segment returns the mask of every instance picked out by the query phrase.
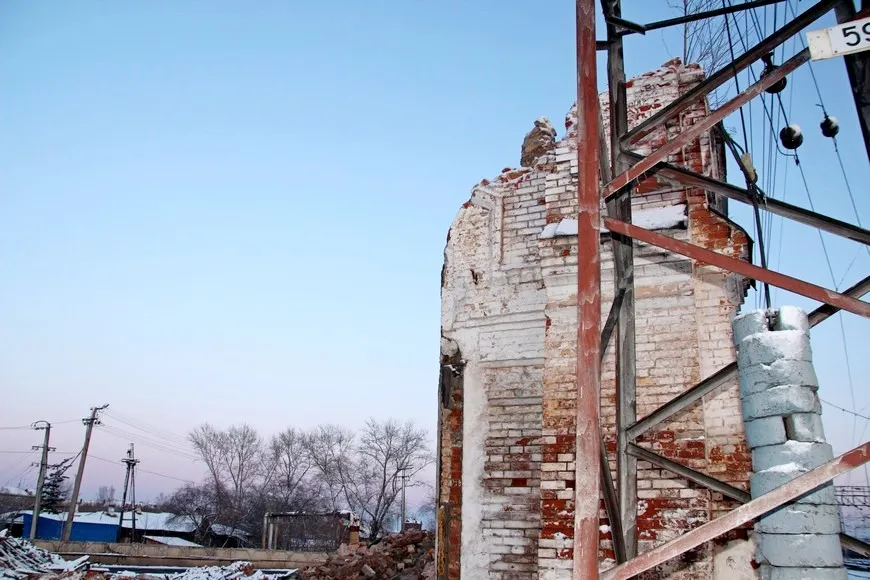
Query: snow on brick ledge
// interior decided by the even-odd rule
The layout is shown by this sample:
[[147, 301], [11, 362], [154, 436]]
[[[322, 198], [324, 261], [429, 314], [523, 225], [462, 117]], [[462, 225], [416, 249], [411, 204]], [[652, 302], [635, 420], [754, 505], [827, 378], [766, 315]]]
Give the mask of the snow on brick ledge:
[[[632, 212], [632, 224], [650, 230], [656, 230], [672, 228], [682, 225], [686, 222], [686, 204], [678, 204], [663, 207], [639, 210]], [[577, 219], [564, 219], [559, 222], [547, 224], [539, 235], [540, 240], [563, 236], [576, 236], [578, 232]], [[607, 232], [606, 228], [602, 226], [600, 231]]]

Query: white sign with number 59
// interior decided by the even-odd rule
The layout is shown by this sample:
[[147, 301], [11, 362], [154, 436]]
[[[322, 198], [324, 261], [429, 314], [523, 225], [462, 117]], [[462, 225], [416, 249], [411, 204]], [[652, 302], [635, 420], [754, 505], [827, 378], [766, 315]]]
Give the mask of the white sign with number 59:
[[870, 17], [848, 22], [825, 29], [806, 33], [812, 60], [819, 60], [862, 51], [870, 49]]

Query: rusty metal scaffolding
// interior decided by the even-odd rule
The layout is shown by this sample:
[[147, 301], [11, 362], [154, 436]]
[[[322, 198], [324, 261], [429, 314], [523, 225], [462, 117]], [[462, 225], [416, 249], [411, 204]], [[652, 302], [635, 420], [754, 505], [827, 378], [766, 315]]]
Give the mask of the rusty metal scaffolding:
[[[628, 128], [623, 39], [626, 35], [771, 4], [781, 0], [746, 1], [696, 15], [642, 25], [623, 19], [620, 0], [599, 0], [606, 24], [607, 40], [595, 40], [596, 0], [576, 0], [577, 31], [578, 191], [578, 285], [576, 491], [573, 578], [586, 580], [598, 578], [598, 496], [601, 491], [612, 527], [617, 566], [601, 574], [606, 579], [631, 578], [758, 517], [870, 460], [870, 443], [866, 443], [754, 500], [744, 491], [643, 448], [635, 443], [638, 437], [734, 379], [737, 363], [731, 363], [643, 418], [637, 418], [633, 243], [639, 241], [817, 300], [823, 304], [809, 315], [810, 325], [816, 325], [842, 310], [870, 318], [870, 304], [859, 299], [870, 291], [870, 276], [840, 293], [635, 226], [631, 224], [631, 190], [638, 181], [651, 176], [750, 204], [754, 198], [747, 190], [668, 164], [667, 157], [701, 136], [760, 93], [808, 61], [810, 52], [803, 50], [715, 110], [704, 119], [644, 157], [631, 150], [632, 144], [691, 106], [833, 9], [839, 23], [855, 19], [854, 0], [820, 0], [666, 107], [634, 127]], [[637, 459], [647, 461], [744, 504], [740, 507], [648, 552], [637, 555]], [[615, 334], [617, 403], [617, 480], [613, 482], [599, 431], [599, 398], [603, 352]], [[770, 200], [760, 208], [866, 245], [870, 243], [870, 231], [796, 206]], [[844, 56], [865, 142], [870, 152], [870, 52]], [[611, 233], [616, 293], [605, 323], [601, 325], [601, 274], [599, 232], [602, 221]], [[596, 50], [606, 51], [610, 112], [610, 150], [605, 152], [598, 98]], [[606, 200], [607, 216], [601, 221], [600, 202]], [[854, 545], [859, 541], [844, 535], [843, 545]], [[870, 8], [870, 0], [863, 0], [862, 9]]]

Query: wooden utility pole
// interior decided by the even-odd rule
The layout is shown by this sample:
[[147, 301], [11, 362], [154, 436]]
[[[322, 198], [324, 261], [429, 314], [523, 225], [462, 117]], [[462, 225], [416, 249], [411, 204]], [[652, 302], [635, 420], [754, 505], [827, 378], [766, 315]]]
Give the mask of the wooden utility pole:
[[406, 514], [406, 481], [409, 476], [406, 473], [406, 468], [402, 468], [400, 477], [402, 481], [401, 513], [400, 532], [404, 532], [405, 528]]
[[54, 449], [49, 447], [51, 424], [46, 421], [37, 421], [32, 425], [35, 430], [45, 430], [43, 445], [33, 447], [34, 450], [41, 448], [42, 452], [36, 490], [34, 510], [32, 516], [29, 538], [33, 541], [36, 537], [43, 489], [48, 460], [48, 455], [49, 451]]
[[135, 543], [136, 539], [136, 518], [137, 514], [136, 509], [136, 498], [135, 475], [135, 466], [139, 461], [132, 458], [133, 453], [132, 444], [131, 445], [131, 458], [126, 461], [131, 461], [132, 463], [130, 474], [131, 502], [131, 543]]
[[84, 442], [79, 461], [78, 468], [72, 494], [70, 500], [68, 513], [61, 540], [66, 542], [70, 541], [71, 532], [78, 499], [92, 432], [94, 424], [98, 422], [97, 416], [98, 412], [108, 407], [108, 404], [98, 407], [92, 407], [90, 417], [82, 420], [86, 426], [86, 430]]
[[[140, 462], [134, 458], [134, 446], [132, 442], [127, 452], [127, 458], [120, 460], [126, 464], [126, 473], [119, 516], [118, 541], [121, 541], [121, 537], [123, 526], [123, 520], [127, 497], [129, 486], [134, 480], [132, 475], [135, 465]], [[133, 533], [131, 540], [135, 539], [135, 492], [133, 492], [132, 511]]]

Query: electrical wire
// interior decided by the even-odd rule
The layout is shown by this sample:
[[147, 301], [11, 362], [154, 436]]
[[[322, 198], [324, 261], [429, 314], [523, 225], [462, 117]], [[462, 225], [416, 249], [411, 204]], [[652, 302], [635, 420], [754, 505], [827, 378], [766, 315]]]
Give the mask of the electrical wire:
[[841, 411], [854, 416], [858, 418], [870, 421], [870, 417], [842, 407], [835, 404], [829, 401], [820, 398], [821, 402], [822, 402]]
[[151, 433], [142, 429], [135, 428], [126, 423], [122, 423], [123, 425], [136, 429], [136, 431], [131, 431], [122, 426], [114, 425], [110, 422], [101, 421], [101, 424], [111, 427], [116, 430], [128, 432], [140, 437], [149, 438], [153, 438], [154, 440], [166, 445], [180, 448], [191, 449], [189, 442], [173, 440], [155, 433]]
[[155, 445], [168, 448], [177, 451], [196, 455], [196, 451], [188, 445], [171, 443], [164, 440], [151, 439], [150, 437], [135, 432], [129, 431], [113, 425], [102, 423], [101, 427], [112, 431], [118, 434], [132, 438], [136, 438], [142, 441]]
[[[12, 426], [0, 427], [0, 431], [11, 430], [33, 430], [33, 424], [18, 426]], [[57, 421], [51, 422], [52, 426], [78, 422], [82, 419], [69, 419], [71, 420]]]
[[[0, 452], [0, 454], [21, 454], [34, 453], [34, 450], [28, 451], [8, 451], [4, 450]], [[54, 454], [67, 455], [74, 455], [76, 452], [66, 452], [50, 451]]]
[[168, 453], [174, 454], [189, 460], [194, 461], [199, 459], [192, 450], [182, 449], [148, 439], [137, 434], [132, 433], [102, 424], [99, 424], [98, 429], [120, 439], [127, 441], [132, 441], [154, 449]]
[[[14, 475], [7, 480], [3, 485], [3, 488], [7, 486], [14, 480], [21, 480], [28, 473], [34, 468], [34, 464], [32, 463], [21, 472], [17, 475]], [[15, 462], [11, 468], [10, 466], [10, 471], [14, 470], [21, 465], [24, 461], [28, 459], [28, 455], [24, 455], [19, 461]]]
[[[797, 152], [792, 155], [783, 152], [779, 147], [778, 140], [775, 140], [775, 123], [767, 107], [764, 96], [762, 96], [762, 103], [770, 123], [771, 135], [771, 140], [775, 143], [777, 152], [784, 156], [793, 157], [798, 168], [811, 209], [815, 211], [814, 205], [804, 170]], [[850, 396], [854, 413], [857, 408], [855, 397], [853, 379], [844, 324], [841, 313], [838, 317], [846, 365]], [[848, 177], [836, 139], [832, 140], [840, 168], [858, 225], [863, 227]], [[823, 234], [817, 229], [818, 234], [830, 276], [836, 291], [845, 277], [838, 283]], [[779, 105], [776, 111], [778, 121], [780, 114], [787, 126], [793, 103], [793, 97], [794, 75], [792, 78], [790, 95], [789, 112], [785, 110], [781, 94], [776, 94], [775, 99]], [[815, 90], [824, 114], [828, 116], [819, 84], [811, 63], [809, 63], [810, 72]], [[750, 14], [760, 39], [763, 33], [755, 11], [751, 9]], [[783, 223], [781, 219], [777, 263], [781, 262], [782, 239]], [[802, 46], [807, 46], [800, 34], [793, 39], [793, 45], [797, 48], [797, 38], [799, 38]], [[796, 17], [796, 10], [790, 0], [786, 6], [792, 12], [792, 17]], [[853, 422], [853, 442], [857, 433], [857, 416]], [[737, 31], [745, 52], [747, 48], [738, 26]], [[781, 60], [784, 60], [785, 43], [780, 46], [781, 52]], [[865, 474], [870, 482], [870, 476], [865, 465]], [[864, 246], [865, 250], [870, 256], [870, 248]], [[786, 163], [786, 179], [789, 165]], [[766, 9], [765, 11], [765, 31], [766, 29]], [[752, 72], [752, 68], [748, 67], [747, 71]], [[776, 15], [774, 12], [774, 30]], [[851, 267], [850, 263], [847, 273]]]
[[175, 455], [191, 461], [198, 461], [197, 457], [188, 453], [160, 445], [147, 440], [129, 436], [128, 434], [118, 433], [108, 430], [104, 431], [113, 436], [126, 442], [132, 442], [152, 449], [158, 451]]
[[[146, 473], [157, 476], [186, 483], [195, 483], [194, 481], [164, 474], [142, 468], [137, 466], [136, 471], [140, 473]], [[115, 465], [124, 469], [124, 467], [120, 465], [120, 460], [116, 461], [93, 455], [89, 455], [91, 458]]]
[[113, 410], [113, 411], [106, 410], [105, 414], [122, 423], [128, 426], [155, 436], [171, 441], [175, 443], [188, 444], [189, 440], [184, 436], [175, 433], [171, 431], [123, 414]]

